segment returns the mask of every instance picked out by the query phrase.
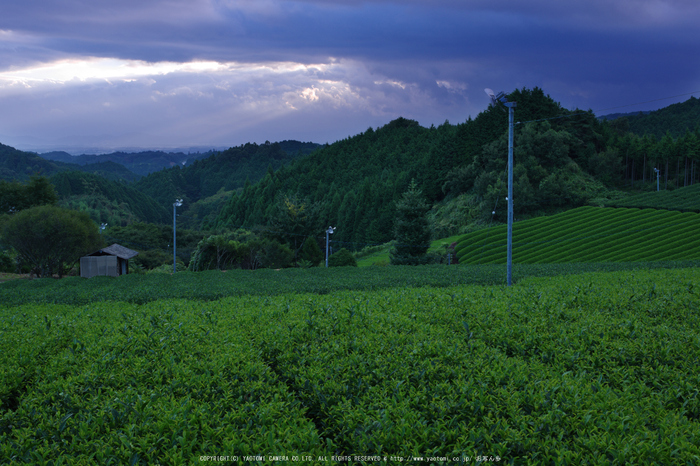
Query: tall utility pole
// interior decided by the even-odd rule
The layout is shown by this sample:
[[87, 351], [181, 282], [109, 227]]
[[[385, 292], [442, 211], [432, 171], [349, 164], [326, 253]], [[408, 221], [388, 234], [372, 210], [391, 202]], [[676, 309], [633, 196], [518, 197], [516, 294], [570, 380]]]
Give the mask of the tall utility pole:
[[507, 233], [507, 285], [511, 287], [512, 281], [512, 237], [513, 211], [513, 143], [514, 121], [514, 109], [518, 104], [515, 102], [509, 102], [503, 91], [497, 95], [490, 89], [486, 88], [485, 91], [490, 98], [492, 106], [496, 106], [498, 101], [508, 108], [509, 118], [509, 133], [508, 156], [508, 195], [507, 200], [508, 204]]
[[182, 206], [182, 199], [176, 199], [175, 203], [173, 203], [173, 273], [176, 273], [176, 208]]

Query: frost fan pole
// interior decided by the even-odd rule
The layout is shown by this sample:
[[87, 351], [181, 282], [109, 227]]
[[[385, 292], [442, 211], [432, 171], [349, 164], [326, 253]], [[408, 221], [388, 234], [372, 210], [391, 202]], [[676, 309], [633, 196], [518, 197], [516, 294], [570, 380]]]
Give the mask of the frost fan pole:
[[333, 234], [335, 230], [335, 227], [329, 226], [327, 230], [326, 231], [326, 256], [325, 265], [327, 269], [329, 265], [330, 264], [328, 264], [329, 250], [329, 234]]
[[173, 205], [173, 273], [176, 273], [176, 208], [182, 206], [182, 199], [177, 199]]
[[505, 102], [506, 107], [509, 109], [509, 135], [508, 158], [508, 205], [507, 248], [507, 285], [511, 287], [512, 281], [512, 230], [514, 213], [513, 210], [513, 143], [514, 121], [514, 109], [517, 105], [516, 102]]
[[496, 106], [499, 101], [508, 108], [509, 118], [509, 134], [508, 157], [508, 195], [507, 199], [508, 205], [507, 236], [507, 285], [511, 287], [512, 281], [512, 235], [513, 213], [513, 142], [514, 120], [514, 109], [517, 105], [516, 102], [509, 102], [503, 91], [497, 95], [490, 89], [486, 88], [485, 91], [491, 100], [491, 106]]

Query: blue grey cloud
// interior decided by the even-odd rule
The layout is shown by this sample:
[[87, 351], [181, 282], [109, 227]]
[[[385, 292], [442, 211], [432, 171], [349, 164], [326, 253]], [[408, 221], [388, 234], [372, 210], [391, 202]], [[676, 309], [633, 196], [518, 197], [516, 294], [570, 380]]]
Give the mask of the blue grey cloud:
[[[606, 109], [700, 90], [700, 63], [693, 59], [700, 47], [697, 31], [700, 5], [691, 0], [533, 0], [527, 3], [513, 0], [388, 0], [384, 1], [322, 0], [289, 1], [271, 0], [80, 0], [66, 1], [26, 0], [3, 5], [0, 27], [0, 123], [0, 141], [32, 149], [72, 144], [126, 146], [236, 145], [244, 142], [294, 138], [327, 143], [403, 115], [426, 125], [462, 121], [487, 107], [483, 87], [509, 91], [515, 88], [540, 86], [566, 107]], [[661, 100], [656, 106], [671, 104]]]

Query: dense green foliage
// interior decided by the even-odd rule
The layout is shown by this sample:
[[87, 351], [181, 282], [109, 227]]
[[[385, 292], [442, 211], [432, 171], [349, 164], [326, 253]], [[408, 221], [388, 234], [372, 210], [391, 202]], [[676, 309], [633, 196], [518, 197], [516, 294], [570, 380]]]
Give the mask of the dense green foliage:
[[357, 267], [357, 262], [352, 253], [345, 248], [341, 248], [340, 250], [330, 255], [328, 259], [328, 263], [329, 267]]
[[192, 254], [188, 270], [199, 271], [216, 269], [220, 270], [240, 268], [254, 270], [260, 268], [270, 268], [277, 269], [290, 267], [294, 258], [294, 252], [288, 247], [272, 239], [255, 237], [250, 231], [240, 230], [229, 234], [213, 235], [201, 240]]
[[[513, 226], [513, 263], [534, 263], [583, 262], [623, 262], [669, 260], [700, 260], [700, 213], [631, 208], [619, 209], [586, 206], [556, 215], [517, 222]], [[506, 225], [501, 225], [464, 235], [459, 241], [456, 250], [460, 264], [474, 264], [506, 263]]]
[[[162, 300], [140, 305], [117, 302], [94, 302], [77, 306], [28, 304], [0, 309], [0, 457], [22, 464], [70, 463], [75, 464], [193, 464], [204, 456], [234, 455], [233, 464], [268, 464], [270, 455], [301, 456], [362, 455], [451, 458], [431, 464], [451, 463], [453, 459], [488, 455], [505, 464], [689, 464], [700, 462], [700, 401], [698, 397], [700, 345], [696, 330], [700, 322], [699, 271], [692, 269], [603, 273], [525, 280], [513, 287], [392, 288], [384, 290], [230, 298], [214, 301]], [[266, 287], [271, 270], [257, 286]], [[248, 459], [246, 455], [265, 455], [264, 460]], [[356, 464], [373, 464], [372, 460], [350, 460]], [[358, 269], [333, 269], [334, 275]], [[130, 280], [128, 276], [98, 282]]]
[[98, 175], [75, 171], [58, 173], [50, 178], [58, 194], [62, 206], [73, 209], [87, 212], [96, 223], [107, 223], [114, 226], [125, 226], [134, 222], [167, 223], [172, 221], [172, 213], [165, 207], [169, 204], [160, 205], [152, 198], [126, 184], [108, 180]]
[[394, 203], [406, 189], [412, 176], [419, 180], [417, 166], [423, 167], [430, 162], [431, 140], [441, 135], [449, 139], [454, 133], [454, 127], [447, 125], [431, 129], [421, 128], [416, 122], [399, 119], [376, 131], [370, 129], [364, 133], [323, 148], [307, 157], [298, 159], [255, 184], [234, 195], [218, 216], [215, 225], [227, 228], [265, 226], [272, 226], [279, 213], [278, 199], [291, 198], [303, 199], [310, 205], [319, 205], [317, 224], [319, 237], [330, 224], [339, 226], [332, 239], [342, 241], [384, 242], [391, 239], [394, 214]]
[[122, 165], [112, 161], [105, 161], [81, 166], [79, 170], [80, 171], [97, 175], [111, 181], [120, 182], [126, 182], [130, 183], [138, 180], [141, 176], [132, 172]]
[[31, 207], [45, 205], [52, 205], [57, 203], [59, 199], [54, 187], [46, 177], [40, 176], [32, 176], [27, 183], [21, 183], [17, 180], [9, 182], [4, 180], [0, 180], [0, 214], [11, 214]]
[[301, 249], [308, 239], [318, 235], [322, 228], [320, 213], [321, 203], [312, 203], [294, 196], [280, 196], [271, 207], [272, 215], [268, 229], [264, 228], [260, 233], [279, 242], [288, 246], [293, 252], [295, 261], [300, 258]]
[[[282, 197], [296, 197], [318, 206], [319, 228], [337, 224], [335, 239], [356, 250], [368, 245], [391, 241], [396, 202], [414, 177], [425, 193], [428, 204], [434, 207], [430, 217], [434, 237], [454, 235], [469, 225], [505, 221], [507, 130], [507, 113], [495, 106], [456, 126], [446, 123], [437, 128], [422, 128], [416, 122], [400, 118], [376, 130], [372, 129], [326, 147], [277, 171], [234, 195], [211, 225], [218, 228], [269, 227], [276, 216], [275, 202]], [[627, 119], [600, 121], [590, 112], [566, 110], [539, 89], [514, 91], [507, 98], [518, 103], [516, 112], [514, 185], [515, 215], [518, 219], [553, 213], [594, 202], [604, 203], [618, 196], [618, 189], [652, 189], [656, 169], [660, 170], [662, 187], [669, 189], [690, 185], [700, 179], [700, 125], [678, 134], [670, 132], [661, 138], [631, 133]]]
[[[155, 224], [140, 222], [136, 222], [126, 226], [110, 226], [104, 231], [103, 235], [107, 244], [118, 243], [131, 249], [139, 251], [139, 255], [133, 260], [145, 268], [151, 268], [168, 262], [172, 265], [173, 253], [173, 229], [171, 224]], [[188, 264], [193, 251], [197, 246], [198, 242], [208, 235], [203, 232], [177, 227], [177, 256], [184, 264]]]
[[308, 236], [304, 242], [299, 255], [300, 260], [307, 261], [309, 266], [318, 266], [324, 259], [324, 253], [321, 249], [316, 238]]
[[51, 277], [55, 272], [60, 277], [78, 261], [81, 256], [96, 251], [102, 244], [102, 239], [99, 234], [97, 227], [87, 214], [49, 205], [45, 205], [26, 209], [12, 215], [10, 219], [4, 224], [2, 234], [3, 241], [13, 247], [19, 254], [21, 260], [31, 264], [36, 274], [42, 277]]
[[601, 159], [600, 163], [604, 166], [613, 164], [622, 169], [623, 176], [618, 183], [636, 189], [653, 190], [657, 189], [657, 175], [654, 169], [659, 170], [659, 184], [661, 189], [670, 189], [684, 187], [697, 183], [700, 178], [700, 125], [694, 129], [675, 139], [668, 133], [659, 139], [654, 136], [647, 135], [640, 137], [628, 132], [624, 135], [618, 135], [615, 141], [615, 152], [606, 154], [611, 160]]
[[193, 203], [188, 203], [183, 206], [183, 213], [178, 214], [178, 225], [188, 229], [207, 229], [213, 224], [215, 219], [219, 212], [230, 199], [233, 195], [233, 191], [226, 191], [222, 188], [215, 194], [211, 196], [203, 198]]

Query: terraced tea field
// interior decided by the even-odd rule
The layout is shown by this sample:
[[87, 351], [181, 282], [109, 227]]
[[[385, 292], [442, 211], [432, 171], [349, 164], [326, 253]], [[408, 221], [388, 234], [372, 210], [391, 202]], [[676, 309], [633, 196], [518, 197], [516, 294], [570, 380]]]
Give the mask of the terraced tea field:
[[608, 203], [607, 206], [620, 207], [651, 208], [696, 212], [700, 212], [700, 184], [690, 186], [681, 188], [671, 191], [665, 190], [642, 193], [638, 194], [616, 201]]
[[[672, 260], [700, 260], [700, 213], [665, 210], [629, 208], [604, 208], [586, 206], [548, 217], [542, 217], [513, 223], [513, 263], [522, 264], [576, 262], [626, 262]], [[506, 262], [506, 225], [501, 225], [465, 235], [459, 240], [456, 251], [460, 264], [500, 264]]]

